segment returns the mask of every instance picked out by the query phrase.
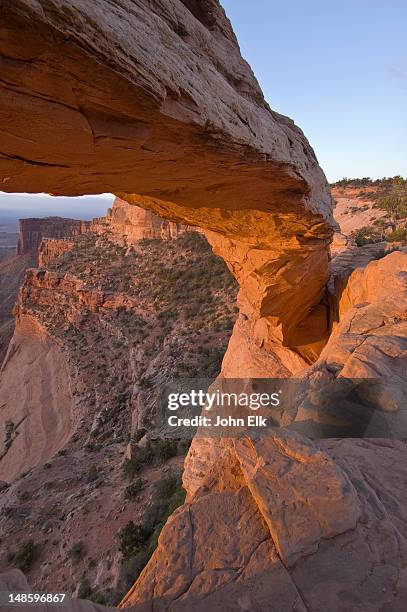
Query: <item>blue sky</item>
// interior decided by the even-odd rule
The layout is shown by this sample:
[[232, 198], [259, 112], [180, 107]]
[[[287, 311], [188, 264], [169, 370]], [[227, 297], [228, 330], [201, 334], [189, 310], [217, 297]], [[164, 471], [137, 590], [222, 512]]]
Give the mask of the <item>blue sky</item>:
[[330, 181], [345, 177], [365, 176], [378, 177], [400, 174], [407, 177], [407, 0], [295, 0], [221, 0], [237, 34], [243, 56], [251, 65], [272, 108], [292, 118], [304, 131]]
[[110, 194], [103, 194], [99, 196], [65, 197], [54, 197], [44, 194], [10, 194], [0, 192], [0, 231], [17, 231], [18, 227], [18, 219], [33, 216], [38, 217], [53, 216], [60, 216], [69, 218], [84, 219], [90, 219], [94, 217], [104, 215], [108, 207], [112, 206], [114, 196]]

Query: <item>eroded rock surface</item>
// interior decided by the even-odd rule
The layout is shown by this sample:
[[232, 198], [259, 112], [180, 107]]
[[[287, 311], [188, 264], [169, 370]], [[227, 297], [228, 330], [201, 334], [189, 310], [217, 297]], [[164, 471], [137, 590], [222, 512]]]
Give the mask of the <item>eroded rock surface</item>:
[[[191, 500], [173, 515], [163, 530], [156, 553], [136, 584], [122, 603], [122, 607], [144, 602], [146, 610], [264, 610], [279, 612], [287, 610], [320, 611], [328, 606], [336, 612], [392, 610], [403, 611], [407, 588], [404, 570], [407, 551], [407, 534], [402, 516], [405, 499], [405, 472], [406, 448], [404, 442], [335, 440], [321, 442], [312, 450], [308, 443], [298, 443], [293, 439], [298, 469], [293, 490], [290, 485], [290, 478], [276, 477], [285, 455], [279, 453], [275, 472], [270, 453], [257, 455], [260, 462], [269, 463], [272, 474], [260, 484], [255, 495], [250, 495], [241, 474], [236, 476], [234, 483], [220, 490], [215, 487]], [[310, 450], [326, 462], [330, 469], [307, 473]], [[285, 560], [278, 551], [286, 534], [295, 545], [296, 556]], [[314, 525], [320, 525], [312, 552], [304, 546], [304, 538], [312, 536]], [[280, 501], [285, 513], [281, 516], [271, 514]], [[317, 522], [308, 514], [315, 503]], [[268, 514], [269, 524], [263, 522], [265, 510]], [[399, 467], [392, 470], [395, 461]], [[246, 550], [252, 551], [248, 559]]]
[[[223, 256], [242, 287], [239, 298], [241, 313], [231, 345], [238, 349], [225, 357], [223, 375], [238, 371], [240, 376], [291, 376], [317, 360], [329, 336], [328, 310], [329, 248], [334, 226], [329, 188], [306, 138], [290, 120], [270, 110], [248, 65], [242, 59], [231, 26], [217, 1], [126, 0], [116, 3], [57, 0], [5, 0], [0, 9], [6, 19], [0, 42], [1, 111], [5, 117], [0, 168], [3, 191], [48, 191], [58, 194], [113, 192], [133, 203], [180, 223], [203, 227], [216, 252]], [[293, 435], [285, 445], [274, 438], [250, 454], [227, 443], [194, 441], [187, 460], [184, 481], [188, 494], [187, 503], [172, 516], [161, 534], [157, 551], [122, 605], [140, 604], [145, 610], [280, 610], [344, 611], [402, 610], [405, 603], [405, 525], [403, 520], [405, 445], [390, 442], [377, 457], [375, 442], [349, 442], [349, 452], [342, 455], [342, 441], [314, 444]], [[339, 324], [335, 331], [348, 342], [338, 358], [350, 359], [359, 341]], [[380, 498], [369, 482], [374, 472], [377, 484], [395, 492]], [[280, 474], [279, 488], [270, 485], [275, 470]], [[369, 329], [363, 327], [361, 344], [368, 344]], [[395, 457], [400, 470], [388, 470]], [[319, 365], [327, 363], [326, 352]]]
[[19, 236], [17, 250], [18, 255], [30, 254], [37, 261], [39, 248], [43, 238], [56, 238], [56, 239], [73, 237], [89, 231], [90, 226], [90, 222], [72, 219], [57, 217], [48, 217], [44, 218], [28, 218], [20, 219], [19, 224]]
[[107, 224], [112, 234], [112, 238], [122, 242], [128, 245], [137, 244], [140, 240], [147, 239], [175, 239], [189, 229], [185, 226], [159, 217], [150, 211], [128, 203], [120, 198], [116, 198], [113, 205], [110, 217]]
[[[76, 194], [120, 191], [128, 202], [136, 192], [135, 203], [178, 222], [201, 226], [228, 238], [214, 241], [240, 282], [253, 319], [266, 316], [286, 345], [296, 345], [296, 326], [320, 300], [328, 275], [328, 247], [332, 233], [331, 199], [326, 180], [304, 135], [289, 119], [270, 110], [248, 64], [242, 59], [230, 24], [217, 0], [200, 5], [173, 0], [154, 2], [126, 0], [119, 5], [61, 0], [51, 6], [47, 0], [7, 2], [2, 4], [5, 25], [0, 42], [2, 87], [1, 111], [6, 117], [0, 165], [3, 190], [46, 191], [58, 194]], [[24, 38], [24, 47], [15, 43]]]
[[[405, 371], [407, 340], [405, 325], [407, 255], [403, 252], [395, 252], [370, 263], [351, 272], [344, 290], [337, 294], [339, 318], [331, 337], [317, 362], [302, 374], [311, 391], [317, 391], [333, 381], [348, 377], [373, 379], [378, 387], [369, 388], [378, 407], [362, 436], [384, 435], [391, 439], [341, 440], [318, 440], [313, 443], [293, 432], [284, 431], [254, 440], [229, 441], [195, 439], [188, 455], [184, 473], [184, 485], [187, 491], [187, 503], [164, 529], [156, 555], [123, 602], [123, 606], [150, 600], [168, 610], [182, 610], [184, 600], [198, 610], [209, 598], [214, 610], [225, 607], [229, 591], [233, 593], [234, 609], [289, 610], [293, 606], [292, 591], [287, 587], [286, 599], [274, 601], [267, 582], [257, 583], [252, 594], [241, 581], [240, 574], [244, 569], [237, 563], [238, 571], [231, 577], [229, 586], [207, 584], [197, 599], [193, 587], [203, 579], [198, 565], [189, 566], [177, 567], [177, 575], [185, 575], [185, 590], [180, 598], [156, 588], [167, 566], [170, 531], [177, 528], [178, 516], [204, 501], [207, 511], [222, 514], [219, 498], [245, 490], [265, 523], [265, 545], [257, 550], [257, 581], [275, 566], [273, 558], [283, 563], [284, 578], [300, 595], [299, 609], [318, 611], [327, 608], [340, 612], [390, 609], [403, 610], [407, 585], [403, 570], [407, 553], [403, 505], [406, 473], [403, 466], [407, 455], [406, 443], [396, 440], [405, 425]], [[341, 405], [334, 396], [332, 408], [326, 396], [324, 406], [298, 399], [297, 413], [293, 415], [294, 425], [315, 424], [318, 438], [329, 432], [330, 420], [337, 425], [341, 415]], [[227, 529], [221, 521], [212, 527], [223, 549], [233, 545], [231, 534], [238, 528], [241, 541], [245, 541], [246, 533], [237, 520]], [[188, 550], [203, 549], [210, 558], [211, 552], [204, 539], [191, 537]], [[278, 593], [281, 577], [268, 577]], [[392, 427], [386, 427], [382, 417], [387, 412], [391, 417]], [[348, 408], [343, 402], [343, 419]], [[388, 388], [388, 380], [397, 381]], [[393, 292], [387, 291], [389, 281]]]

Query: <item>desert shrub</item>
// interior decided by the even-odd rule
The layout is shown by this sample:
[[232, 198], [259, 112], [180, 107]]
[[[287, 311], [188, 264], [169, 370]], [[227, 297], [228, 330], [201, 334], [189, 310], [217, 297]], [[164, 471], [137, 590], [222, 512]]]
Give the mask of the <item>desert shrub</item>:
[[94, 482], [98, 477], [98, 469], [96, 465], [92, 464], [89, 468], [88, 470], [86, 479], [88, 483]]
[[22, 546], [16, 553], [12, 555], [11, 559], [13, 564], [25, 573], [29, 572], [32, 566], [39, 556], [39, 546], [32, 540], [28, 540], [30, 541], [25, 542]]
[[130, 459], [126, 459], [123, 465], [123, 470], [124, 476], [128, 479], [133, 480], [142, 467], [150, 463], [153, 457], [153, 453], [149, 445], [144, 448], [138, 448], [135, 456]]
[[406, 241], [407, 239], [407, 228], [398, 228], [386, 235], [386, 237], [387, 241], [391, 242]]
[[78, 598], [83, 599], [88, 599], [90, 596], [92, 592], [89, 581], [87, 578], [82, 578], [79, 584], [78, 591]]
[[165, 439], [159, 439], [153, 443], [152, 447], [154, 455], [156, 459], [159, 463], [164, 463], [177, 454], [177, 443], [175, 440]]
[[149, 379], [145, 377], [141, 377], [139, 380], [139, 384], [142, 389], [147, 389], [151, 388], [152, 384], [152, 381]]
[[88, 599], [93, 602], [98, 604], [105, 605], [108, 603], [106, 596], [101, 592], [97, 592], [89, 595]]
[[134, 433], [132, 437], [132, 441], [137, 444], [144, 436], [147, 432], [148, 431], [144, 428], [138, 428]]
[[171, 472], [156, 483], [156, 491], [160, 499], [169, 499], [177, 488], [181, 484], [180, 477], [174, 473]]
[[145, 483], [141, 478], [137, 478], [134, 482], [127, 486], [124, 494], [126, 499], [131, 500], [135, 499], [140, 491], [143, 489]]
[[79, 541], [74, 543], [68, 553], [71, 558], [76, 562], [80, 560], [83, 556], [85, 552], [85, 547], [82, 541]]
[[133, 521], [129, 521], [124, 528], [119, 531], [120, 549], [124, 559], [127, 559], [135, 555], [143, 548], [144, 548], [151, 534], [143, 525], [136, 525]]
[[373, 227], [364, 226], [364, 227], [358, 229], [352, 232], [351, 235], [354, 240], [359, 247], [368, 244], [378, 242], [381, 240], [381, 235], [377, 229]]
[[30, 500], [32, 496], [32, 493], [27, 491], [23, 491], [17, 494], [20, 502], [22, 503], [26, 502]]
[[157, 545], [159, 536], [169, 516], [180, 506], [184, 503], [186, 494], [185, 490], [182, 488], [180, 479], [178, 477], [172, 485], [171, 490], [171, 495], [162, 514], [161, 519], [156, 526], [150, 539], [149, 546], [149, 552], [152, 554]]

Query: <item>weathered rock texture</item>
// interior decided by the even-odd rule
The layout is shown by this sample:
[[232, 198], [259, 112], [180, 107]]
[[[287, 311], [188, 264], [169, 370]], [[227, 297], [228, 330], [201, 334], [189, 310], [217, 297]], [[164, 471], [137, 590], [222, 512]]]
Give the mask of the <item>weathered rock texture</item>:
[[65, 253], [70, 251], [74, 246], [74, 242], [66, 239], [62, 240], [53, 238], [44, 238], [41, 243], [39, 248], [38, 257], [38, 266], [41, 268], [47, 268], [51, 264], [59, 257]]
[[20, 220], [19, 238], [17, 248], [17, 255], [30, 254], [34, 257], [37, 258], [41, 243], [43, 238], [69, 238], [89, 231], [90, 227], [90, 222], [72, 219], [68, 219], [59, 217], [48, 217], [44, 218], [25, 218]]
[[[4, 117], [0, 162], [3, 191], [49, 191], [58, 194], [113, 192], [128, 201], [174, 221], [204, 228], [216, 252], [223, 256], [241, 285], [239, 318], [223, 368], [223, 376], [291, 376], [317, 360], [329, 336], [327, 283], [329, 276], [329, 247], [334, 227], [331, 198], [326, 180], [305, 137], [292, 121], [270, 110], [248, 65], [242, 60], [232, 28], [217, 0], [160, 0], [123, 0], [119, 3], [79, 0], [4, 0], [0, 9], [5, 24], [0, 41], [1, 112]], [[327, 610], [403, 610], [406, 593], [405, 559], [404, 482], [405, 449], [402, 443], [381, 447], [373, 442], [339, 442], [317, 446], [292, 433], [255, 444], [194, 441], [186, 465], [184, 481], [189, 501], [171, 517], [160, 538], [158, 549], [123, 605], [139, 604], [146, 610]], [[354, 332], [346, 328], [339, 333], [351, 346]], [[370, 334], [363, 328], [361, 345]], [[401, 470], [388, 470], [394, 460]]]
[[[119, 5], [62, 0], [51, 5], [48, 1], [7, 0], [1, 8], [5, 24], [0, 42], [2, 89], [0, 110], [7, 118], [3, 135], [0, 168], [3, 190], [48, 191], [57, 194], [116, 192], [137, 193], [136, 203], [172, 220], [206, 228], [227, 238], [215, 241], [217, 250], [228, 262], [240, 282], [250, 317], [264, 319], [284, 344], [306, 346], [307, 340], [296, 336], [296, 327], [320, 300], [328, 275], [328, 247], [332, 232], [331, 199], [326, 180], [305, 137], [292, 121], [270, 110], [247, 63], [242, 60], [230, 23], [216, 0], [209, 0], [203, 5], [172, 0], [154, 2], [126, 0]], [[24, 39], [24, 48], [15, 42]]]
[[23, 280], [26, 269], [35, 263], [35, 259], [30, 253], [23, 255], [18, 255], [14, 253], [10, 253], [10, 255], [0, 262], [0, 368], [10, 340], [13, 334], [14, 328], [13, 308], [17, 297], [19, 288]]
[[159, 217], [150, 211], [131, 204], [119, 198], [116, 198], [113, 205], [110, 218], [107, 224], [114, 238], [128, 245], [137, 244], [137, 242], [143, 239], [175, 239], [189, 229], [185, 226]]
[[[407, 581], [404, 571], [407, 552], [407, 535], [404, 516], [407, 447], [404, 442], [387, 439], [311, 441], [293, 432], [283, 430], [249, 440], [194, 440], [185, 464], [184, 485], [187, 491], [187, 503], [170, 518], [160, 537], [157, 552], [121, 606], [146, 603], [146, 610], [287, 610], [320, 611], [328, 607], [336, 612], [394, 610], [401, 612], [405, 604]], [[302, 375], [315, 393], [326, 384], [342, 377], [369, 378], [378, 383], [375, 395], [381, 394], [381, 410], [392, 414], [395, 429], [380, 430], [380, 409], [373, 417], [366, 435], [397, 437], [398, 413], [405, 405], [406, 359], [407, 355], [406, 296], [407, 253], [396, 252], [353, 272], [345, 288], [337, 294], [339, 318], [332, 335], [317, 362]], [[329, 425], [330, 409], [335, 408], [337, 418], [342, 412], [326, 398], [323, 409], [309, 401], [300, 403], [292, 420], [297, 424]], [[396, 382], [390, 393], [384, 393], [380, 383]], [[392, 287], [392, 294], [385, 288], [388, 281]], [[229, 372], [224, 360], [224, 374]]]

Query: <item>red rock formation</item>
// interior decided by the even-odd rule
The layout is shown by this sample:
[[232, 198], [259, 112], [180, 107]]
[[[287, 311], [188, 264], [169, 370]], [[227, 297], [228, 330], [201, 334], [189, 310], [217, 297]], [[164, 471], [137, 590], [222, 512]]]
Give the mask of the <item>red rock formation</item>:
[[[228, 238], [217, 240], [217, 248], [228, 262], [242, 285], [246, 313], [255, 321], [263, 317], [270, 334], [290, 346], [296, 346], [296, 327], [320, 300], [328, 277], [329, 247], [332, 231], [331, 200], [326, 180], [304, 135], [290, 120], [270, 110], [247, 63], [242, 59], [230, 24], [216, 0], [208, 0], [199, 12], [179, 0], [159, 0], [152, 11], [150, 3], [125, 1], [117, 8], [94, 5], [91, 11], [83, 0], [73, 6], [68, 0], [61, 0], [51, 12], [39, 2], [7, 1], [0, 10], [5, 11], [7, 26], [0, 51], [11, 60], [1, 67], [4, 85], [0, 108], [7, 116], [0, 166], [5, 189], [72, 194], [112, 191], [141, 194], [134, 202], [175, 221], [203, 227]], [[16, 34], [25, 39], [24, 51], [15, 46]], [[10, 65], [17, 61], [20, 68], [17, 78]], [[29, 142], [26, 137], [28, 124], [35, 135]], [[134, 34], [129, 38], [121, 26], [125, 23]], [[54, 58], [49, 61], [35, 61], [40, 57]], [[69, 73], [69, 84], [60, 76]]]
[[14, 321], [12, 312], [18, 293], [20, 286], [23, 282], [26, 269], [34, 264], [34, 257], [30, 254], [21, 255], [13, 254], [0, 262], [0, 367], [2, 362], [14, 330]]
[[49, 266], [53, 261], [59, 257], [64, 253], [72, 249], [74, 242], [67, 240], [63, 240], [52, 238], [43, 238], [40, 244], [38, 254], [38, 264], [40, 268], [45, 268]]
[[[49, 191], [58, 194], [113, 192], [128, 201], [177, 222], [204, 228], [217, 253], [222, 255], [240, 283], [240, 315], [223, 368], [223, 376], [290, 376], [316, 360], [328, 337], [329, 246], [334, 227], [329, 187], [306, 138], [291, 120], [270, 110], [248, 65], [242, 60], [232, 28], [217, 0], [194, 2], [183, 0], [123, 0], [119, 3], [55, 0], [3, 0], [1, 9], [7, 25], [0, 40], [2, 54], [0, 112], [5, 116], [0, 167], [3, 189], [11, 191]], [[159, 547], [123, 605], [140, 604], [150, 610], [225, 610], [229, 604], [248, 610], [350, 610], [402, 609], [406, 599], [404, 493], [406, 451], [401, 444], [347, 441], [317, 445], [293, 435], [272, 437], [258, 445], [193, 441], [184, 479], [189, 501], [171, 517], [160, 538]], [[348, 359], [352, 346], [348, 320], [340, 332], [349, 351], [338, 354]], [[370, 330], [360, 329], [363, 344]], [[398, 474], [389, 466], [401, 465]]]
[[[44, 464], [62, 448], [72, 434], [75, 420], [66, 361], [62, 351], [35, 317], [20, 312], [15, 331], [1, 369], [0, 390], [2, 401], [2, 420], [11, 422], [16, 428], [16, 437], [12, 447], [12, 453], [8, 452], [1, 458], [0, 478], [12, 481], [16, 476], [38, 464]], [[27, 371], [31, 374], [27, 380]]]
[[134, 244], [143, 239], [175, 239], [187, 230], [186, 226], [159, 217], [150, 211], [131, 204], [117, 197], [116, 197], [112, 209], [108, 227], [116, 240], [123, 241], [129, 245]]
[[36, 258], [43, 238], [66, 238], [75, 236], [84, 233], [90, 229], [90, 222], [56, 217], [47, 217], [45, 218], [30, 218], [20, 219], [19, 238], [17, 248], [17, 254], [30, 254]]

